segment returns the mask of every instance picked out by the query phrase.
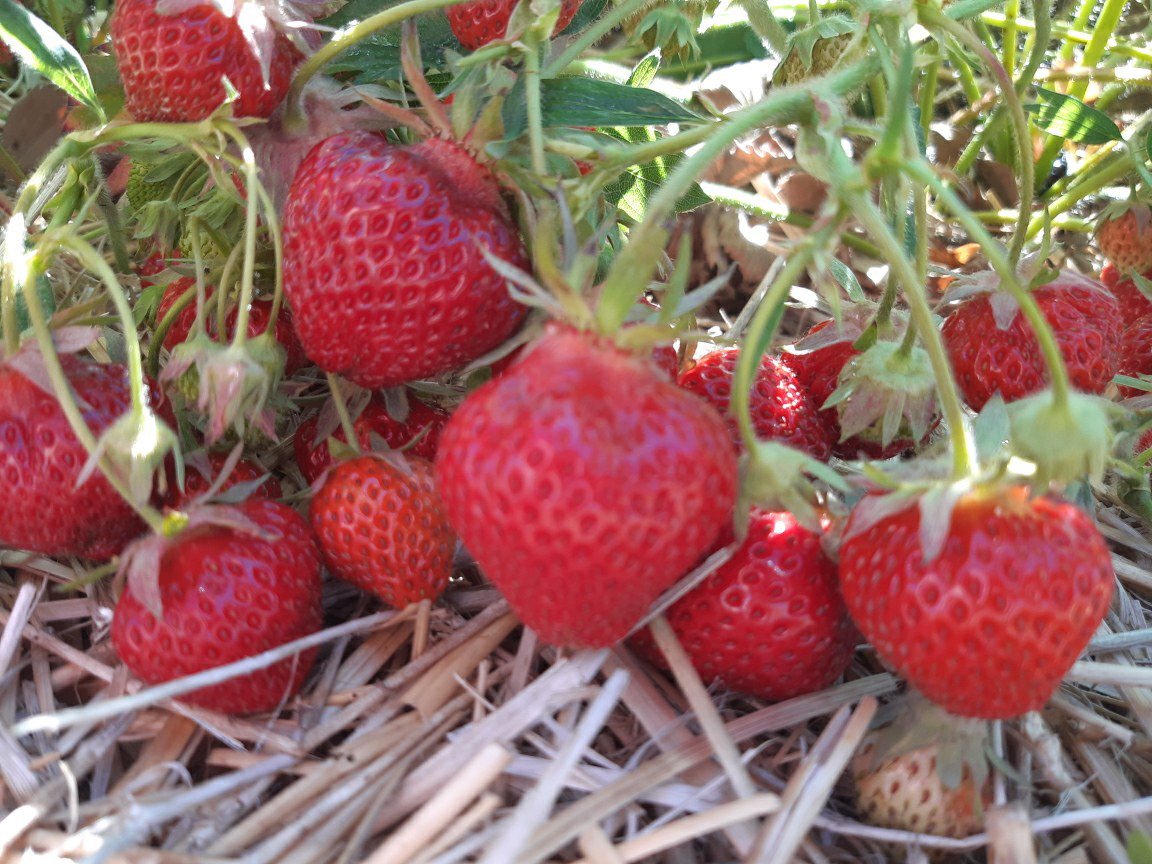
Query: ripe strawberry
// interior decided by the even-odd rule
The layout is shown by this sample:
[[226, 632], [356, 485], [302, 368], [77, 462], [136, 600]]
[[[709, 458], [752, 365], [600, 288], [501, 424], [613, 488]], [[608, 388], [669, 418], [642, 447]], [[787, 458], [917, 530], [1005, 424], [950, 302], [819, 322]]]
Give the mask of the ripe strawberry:
[[769, 701], [779, 701], [819, 690], [833, 683], [846, 669], [855, 647], [856, 631], [840, 597], [835, 564], [825, 555], [818, 536], [800, 525], [792, 514], [752, 510], [748, 537], [734, 555], [695, 589], [675, 603], [666, 614], [669, 622], [704, 681], [719, 680], [731, 689]]
[[1134, 271], [1142, 273], [1152, 268], [1152, 210], [1145, 204], [1123, 202], [1105, 209], [1096, 228], [1096, 241], [1103, 255], [1122, 273]]
[[[1006, 718], [1042, 708], [1094, 632], [1110, 603], [1114, 578], [1109, 551], [1089, 518], [1072, 504], [1051, 498], [1031, 498], [1025, 486], [969, 491], [956, 502], [942, 537], [940, 524], [922, 524], [921, 508], [913, 502], [893, 513], [900, 500], [867, 496], [849, 519], [840, 553], [841, 588], [850, 614], [881, 658], [918, 690], [949, 712], [969, 717]], [[924, 540], [941, 540], [938, 553], [925, 560]]]
[[436, 463], [437, 479], [448, 517], [484, 573], [497, 585], [526, 624], [551, 644], [605, 647], [622, 638], [655, 600], [710, 549], [731, 517], [737, 488], [737, 458], [723, 421], [706, 403], [667, 380], [649, 360], [624, 353], [590, 334], [554, 328], [529, 347], [510, 369], [470, 394], [445, 427]]
[[158, 0], [121, 0], [116, 5], [110, 30], [129, 112], [140, 122], [197, 122], [210, 116], [226, 99], [224, 81], [226, 77], [240, 94], [233, 107], [236, 116], [269, 117], [282, 100], [301, 56], [284, 35], [276, 33], [271, 50], [269, 82], [266, 87], [259, 60], [237, 21], [207, 2], [170, 15], [158, 11]]
[[[1119, 373], [1133, 377], [1152, 375], [1152, 312], [1134, 321], [1125, 329], [1121, 345]], [[1149, 391], [1121, 385], [1120, 392], [1123, 397], [1146, 396]]]
[[[378, 435], [391, 449], [404, 449], [405, 454], [431, 461], [435, 459], [440, 433], [450, 417], [447, 413], [415, 398], [408, 399], [409, 415], [403, 422], [396, 421], [388, 412], [384, 399], [376, 396], [353, 422], [360, 448], [365, 451], [371, 448], [373, 434]], [[332, 457], [326, 441], [315, 441], [319, 418], [314, 417], [299, 425], [294, 440], [294, 452], [303, 476], [311, 486], [332, 463]], [[347, 443], [343, 431], [338, 428], [333, 434], [341, 442]]]
[[[290, 508], [272, 501], [251, 500], [235, 506], [235, 512], [260, 530], [258, 534], [222, 525], [203, 526], [172, 538], [159, 560], [155, 575], [162, 616], [158, 618], [142, 601], [131, 579], [116, 607], [111, 631], [112, 645], [132, 673], [147, 684], [156, 684], [243, 659], [318, 631], [322, 625], [322, 581], [318, 552], [306, 521]], [[183, 697], [184, 701], [224, 713], [248, 713], [272, 710], [297, 692], [303, 683], [316, 653], [314, 649], [252, 674], [197, 690]]]
[[155, 276], [167, 269], [168, 263], [167, 255], [163, 250], [156, 248], [151, 253], [136, 269], [136, 273], [140, 277], [141, 287], [146, 289], [154, 284], [150, 279], [151, 276]]
[[[511, 16], [520, 0], [473, 0], [446, 9], [446, 14], [453, 33], [464, 48], [474, 50], [494, 41], [504, 39]], [[552, 35], [557, 35], [569, 25], [581, 6], [582, 0], [563, 0], [559, 17]]]
[[[165, 505], [172, 509], [183, 509], [208, 491], [227, 461], [227, 453], [213, 453], [208, 456], [208, 467], [188, 463], [183, 492], [176, 488], [174, 474], [171, 479]], [[262, 477], [267, 479], [250, 493], [249, 498], [269, 500], [282, 498], [283, 492], [279, 481], [261, 466], [242, 458], [235, 465], [218, 492], [222, 493], [238, 485], [252, 482]], [[202, 472], [202, 467], [209, 468], [209, 475]]]
[[1110, 290], [1123, 278], [1123, 274], [1110, 262], [1105, 262], [1100, 274], [1100, 282], [1106, 286]]
[[[1133, 278], [1117, 278], [1108, 288], [1117, 300], [1123, 321], [1128, 322], [1152, 313], [1152, 301], [1142, 291]], [[1146, 273], [1144, 278], [1148, 278]]]
[[976, 783], [969, 768], [964, 766], [959, 783], [951, 788], [942, 781], [938, 769], [938, 746], [930, 745], [887, 756], [875, 764], [875, 743], [869, 742], [862, 747], [853, 761], [852, 770], [856, 788], [859, 814], [862, 820], [875, 826], [919, 833], [961, 838], [980, 832], [982, 826], [981, 809], [991, 805], [991, 781], [985, 778], [978, 797]]
[[[195, 322], [197, 310], [195, 297], [194, 299], [179, 312], [164, 335], [163, 347], [170, 352], [188, 339]], [[156, 310], [156, 321], [158, 325], [162, 322], [170, 309], [187, 291], [195, 286], [195, 279], [190, 277], [181, 277], [171, 282], [164, 291]], [[214, 319], [214, 308], [210, 306], [206, 311], [205, 324], [211, 330]], [[206, 299], [211, 297], [214, 289], [210, 286], [206, 287]]]
[[504, 279], [485, 260], [479, 247], [523, 270], [528, 267], [516, 230], [505, 214], [498, 190], [490, 175], [460, 145], [434, 138], [412, 147], [398, 147], [371, 133], [351, 132], [328, 138], [309, 153], [292, 183], [285, 219], [285, 290], [295, 315], [296, 330], [309, 357], [324, 370], [341, 374], [365, 388], [376, 389], [458, 369], [502, 343], [522, 321], [526, 309], [510, 297]]
[[432, 464], [414, 457], [392, 464], [388, 459], [369, 454], [340, 464], [330, 473], [312, 501], [311, 522], [330, 573], [398, 608], [426, 599], [434, 599], [442, 593], [451, 575], [455, 540], [435, 487]]
[[[832, 452], [828, 431], [809, 395], [788, 369], [777, 360], [766, 355], [761, 360], [754, 385], [750, 404], [753, 424], [758, 437], [788, 444], [822, 461], [827, 461]], [[729, 413], [732, 383], [739, 356], [739, 348], [723, 348], [706, 354], [679, 376], [679, 386], [705, 398], [725, 417], [734, 444], [742, 450], [743, 445], [735, 417]]]
[[[1048, 375], [1035, 338], [1015, 303], [1006, 294], [979, 294], [959, 304], [942, 326], [942, 334], [965, 401], [978, 412], [998, 390], [1007, 403], [1043, 389]], [[1113, 297], [1100, 284], [1066, 271], [1051, 282], [1034, 290], [1035, 299], [1053, 329], [1074, 387], [1089, 393], [1102, 393], [1118, 369], [1121, 337], [1121, 313]]]
[[[105, 559], [117, 554], [127, 542], [145, 530], [142, 521], [98, 471], [77, 487], [77, 480], [88, 459], [88, 453], [76, 438], [54, 395], [41, 389], [12, 365], [0, 365], [0, 474], [5, 492], [0, 497], [0, 545], [34, 551], [45, 555]], [[90, 363], [72, 354], [60, 354], [60, 361], [89, 428], [98, 436], [130, 409], [128, 370], [122, 365]]]

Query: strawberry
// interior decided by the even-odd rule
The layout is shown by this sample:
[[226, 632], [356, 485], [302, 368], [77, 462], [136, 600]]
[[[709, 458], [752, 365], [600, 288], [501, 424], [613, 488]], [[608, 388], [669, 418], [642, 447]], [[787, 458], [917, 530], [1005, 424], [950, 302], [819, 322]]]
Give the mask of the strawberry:
[[1122, 273], [1134, 271], [1142, 273], [1152, 269], [1152, 211], [1147, 204], [1119, 202], [1105, 209], [1097, 225], [1096, 241], [1103, 255]]
[[[271, 49], [269, 78], [266, 86], [261, 64], [239, 23], [208, 2], [168, 14], [161, 11], [161, 0], [121, 0], [116, 4], [111, 27], [111, 38], [125, 92], [127, 110], [140, 122], [197, 122], [210, 116], [226, 100], [225, 77], [240, 95], [232, 107], [236, 116], [269, 117], [284, 97], [301, 56], [284, 35], [275, 34]], [[263, 16], [248, 3], [243, 8]]]
[[875, 743], [869, 742], [862, 747], [853, 761], [852, 772], [856, 789], [859, 814], [862, 820], [875, 826], [919, 833], [961, 838], [980, 832], [982, 826], [981, 811], [992, 803], [990, 780], [985, 779], [977, 796], [977, 784], [968, 766], [963, 767], [959, 782], [950, 788], [941, 778], [938, 769], [939, 746], [929, 745], [885, 756], [877, 764]]
[[[192, 300], [179, 312], [164, 335], [163, 347], [170, 352], [178, 346], [188, 340], [196, 318], [197, 310], [195, 296]], [[195, 286], [195, 279], [191, 277], [181, 277], [171, 282], [165, 289], [156, 310], [156, 321], [158, 325], [162, 322], [170, 309], [187, 291]], [[214, 319], [214, 306], [209, 306], [206, 310], [205, 323], [210, 330]], [[209, 285], [206, 289], [206, 299], [212, 296], [213, 288]]]
[[395, 464], [385, 458], [369, 454], [340, 464], [330, 473], [312, 501], [311, 522], [330, 573], [398, 608], [440, 595], [450, 579], [456, 539], [444, 513], [435, 485], [432, 464], [418, 458], [398, 459]]
[[[1152, 313], [1152, 301], [1144, 293], [1132, 277], [1116, 278], [1108, 288], [1115, 297], [1120, 309], [1122, 320], [1128, 322]], [[1148, 274], [1144, 274], [1144, 278], [1148, 278]]]
[[[211, 486], [222, 470], [228, 458], [226, 453], [212, 453], [207, 458], [207, 465], [199, 465], [189, 461], [183, 491], [176, 488], [173, 477], [165, 503], [167, 507], [178, 510], [186, 507], [209, 490]], [[266, 480], [250, 492], [249, 498], [270, 500], [282, 497], [283, 493], [280, 483], [274, 476], [268, 476], [268, 472], [260, 465], [241, 459], [235, 465], [217, 493], [222, 493], [238, 485], [250, 483], [266, 476]], [[209, 473], [203, 473], [206, 468]]]
[[[979, 294], [961, 302], [944, 323], [942, 333], [964, 400], [978, 412], [997, 391], [1009, 403], [1044, 388], [1048, 374], [1036, 340], [1015, 302], [1006, 294]], [[1052, 327], [1074, 387], [1089, 393], [1102, 393], [1118, 369], [1121, 337], [1121, 314], [1114, 298], [1099, 284], [1066, 270], [1051, 282], [1034, 290], [1035, 299]]]
[[841, 588], [850, 614], [881, 658], [918, 690], [949, 712], [967, 717], [1006, 718], [1042, 708], [1089, 640], [1110, 604], [1114, 578], [1109, 551], [1089, 517], [1070, 503], [1050, 498], [1031, 498], [1026, 487], [1000, 487], [971, 490], [958, 498], [944, 525], [937, 506], [922, 508], [902, 497], [866, 496], [851, 515], [840, 551]]
[[[1152, 375], [1152, 312], [1135, 320], [1125, 329], [1121, 345], [1119, 373], [1127, 376], [1136, 377]], [[1146, 396], [1149, 391], [1131, 387], [1121, 386], [1120, 391], [1123, 397]]]
[[[0, 499], [0, 545], [34, 551], [45, 555], [105, 559], [117, 554], [126, 543], [144, 530], [143, 522], [98, 471], [77, 487], [77, 480], [89, 457], [83, 445], [77, 440], [54, 395], [40, 388], [13, 364], [0, 364], [0, 474], [5, 490]], [[115, 364], [99, 365], [70, 354], [60, 354], [60, 362], [88, 427], [98, 436], [127, 412], [130, 406], [127, 367]]]
[[[449, 417], [446, 412], [413, 398], [408, 400], [409, 410], [408, 417], [402, 422], [395, 420], [388, 412], [384, 399], [376, 396], [353, 422], [361, 450], [372, 449], [372, 435], [377, 435], [391, 448], [428, 461], [435, 459], [440, 434]], [[314, 417], [299, 425], [294, 440], [294, 452], [303, 476], [310, 485], [315, 483], [333, 461], [326, 441], [315, 441], [319, 418]], [[339, 441], [347, 443], [341, 428], [332, 433]]]
[[[469, 50], [475, 50], [487, 44], [504, 38], [512, 15], [520, 0], [473, 0], [450, 7], [445, 10], [452, 32], [463, 47]], [[553, 37], [568, 27], [582, 4], [582, 0], [562, 0], [559, 18], [553, 31]]]
[[1110, 262], [1106, 262], [1101, 270], [1099, 281], [1111, 290], [1124, 276], [1115, 265]]
[[368, 132], [351, 132], [330, 137], [313, 149], [296, 174], [289, 196], [284, 227], [285, 292], [295, 315], [296, 328], [307, 355], [325, 371], [338, 373], [371, 390], [456, 370], [501, 344], [518, 326], [527, 310], [510, 297], [503, 277], [486, 262], [480, 248], [522, 270], [528, 267], [521, 244], [490, 174], [462, 146], [436, 138], [411, 147], [397, 147]]
[[548, 642], [560, 645], [597, 647], [614, 644], [636, 624], [654, 600], [711, 549], [732, 515], [737, 487], [737, 459], [725, 423], [703, 400], [675, 386], [646, 358], [626, 353], [590, 334], [552, 327], [508, 370], [471, 393], [450, 420], [442, 435], [436, 465], [438, 485], [451, 523], [483, 571], [505, 595], [524, 622]]
[[670, 608], [667, 619], [704, 681], [719, 680], [733, 690], [770, 701], [779, 701], [823, 689], [834, 682], [846, 669], [855, 648], [856, 631], [840, 597], [835, 564], [825, 555], [818, 536], [800, 525], [790, 513], [753, 510], [746, 540], [728, 561]]
[[[780, 361], [766, 355], [761, 360], [754, 384], [750, 403], [753, 425], [759, 438], [788, 444], [823, 462], [831, 456], [831, 445], [827, 429], [809, 395], [792, 374]], [[732, 385], [740, 348], [722, 348], [705, 355], [679, 376], [679, 386], [703, 397], [721, 413], [728, 424], [732, 440], [740, 450], [743, 446], [736, 420], [729, 412]]]
[[[252, 499], [227, 510], [243, 521], [235, 526], [209, 524], [170, 538], [156, 564], [152, 587], [130, 581], [115, 608], [111, 636], [116, 652], [135, 676], [147, 684], [160, 683], [240, 660], [318, 631], [322, 624], [320, 559], [307, 522], [293, 510], [276, 502]], [[239, 714], [272, 710], [300, 690], [315, 655], [314, 649], [251, 674], [197, 690], [181, 699], [215, 711]], [[160, 607], [159, 618], [143, 601], [148, 591], [156, 592]]]

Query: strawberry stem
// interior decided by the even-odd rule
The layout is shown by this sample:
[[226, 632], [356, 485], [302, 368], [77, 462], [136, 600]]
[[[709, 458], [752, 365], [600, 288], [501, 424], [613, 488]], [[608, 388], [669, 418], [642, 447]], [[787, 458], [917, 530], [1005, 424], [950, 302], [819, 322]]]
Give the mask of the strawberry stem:
[[582, 32], [553, 60], [545, 66], [541, 73], [543, 78], [555, 78], [586, 51], [630, 16], [643, 8], [650, 0], [624, 0], [591, 24]]
[[348, 445], [359, 455], [363, 455], [353, 421], [344, 398], [339, 377], [332, 373], [326, 373], [333, 404], [339, 420], [341, 428], [344, 432]]
[[154, 378], [159, 374], [159, 354], [165, 338], [176, 319], [183, 311], [197, 296], [197, 285], [192, 285], [177, 298], [165, 313], [162, 319], [157, 322], [156, 328], [153, 334], [145, 364], [148, 374]]
[[746, 12], [750, 26], [763, 40], [767, 42], [777, 58], [781, 58], [786, 54], [788, 46], [788, 33], [776, 18], [769, 0], [739, 0], [739, 4]]
[[[250, 307], [253, 295], [258, 224], [258, 195], [248, 194], [246, 198], [246, 213], [244, 243], [244, 254], [240, 295], [235, 330], [231, 344], [233, 348], [242, 348], [247, 342]], [[245, 172], [245, 184], [247, 189], [254, 190], [258, 181], [258, 172], [254, 153], [249, 142], [239, 129], [231, 124], [222, 124], [224, 132], [236, 142], [241, 151]]]
[[541, 67], [540, 46], [529, 44], [525, 57], [524, 73], [527, 120], [533, 171], [542, 178], [546, 174], [547, 166], [545, 155], [541, 95]]
[[1069, 402], [1070, 383], [1065, 365], [1051, 326], [1041, 311], [1033, 295], [1021, 285], [1017, 274], [1003, 248], [959, 198], [936, 174], [928, 163], [917, 157], [906, 159], [894, 166], [925, 184], [949, 209], [974, 241], [979, 243], [990, 263], [1001, 279], [1001, 284], [1016, 300], [1036, 338], [1047, 367], [1056, 405], [1065, 410]]

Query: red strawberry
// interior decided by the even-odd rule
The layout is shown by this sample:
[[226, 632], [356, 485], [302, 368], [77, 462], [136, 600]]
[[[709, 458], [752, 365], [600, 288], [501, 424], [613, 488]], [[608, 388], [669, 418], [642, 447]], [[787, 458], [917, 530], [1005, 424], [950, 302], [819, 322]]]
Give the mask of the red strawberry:
[[[1152, 313], [1152, 301], [1142, 291], [1133, 278], [1124, 278], [1114, 280], [1109, 289], [1116, 299], [1121, 313], [1122, 320], [1128, 322]], [[1144, 278], [1149, 278], [1146, 273]]]
[[674, 380], [678, 377], [680, 361], [678, 353], [675, 347], [671, 345], [658, 345], [653, 348], [652, 355], [654, 361], [659, 368], [664, 371]]
[[[289, 310], [283, 305], [278, 314], [273, 334], [276, 340], [285, 351], [285, 363], [284, 374], [289, 377], [308, 365], [308, 359], [296, 333]], [[273, 303], [271, 299], [260, 298], [252, 301], [249, 311], [248, 333], [249, 337], [254, 337], [266, 331], [270, 319]], [[228, 338], [234, 337], [238, 308], [234, 306], [227, 316]]]
[[313, 499], [311, 510], [312, 525], [330, 572], [399, 609], [423, 599], [435, 599], [443, 592], [451, 574], [456, 541], [435, 488], [432, 465], [416, 457], [393, 464], [383, 457], [368, 455], [342, 463], [331, 472]]
[[[1024, 486], [969, 491], [956, 502], [942, 537], [940, 524], [922, 525], [921, 507], [912, 502], [893, 512], [901, 501], [869, 495], [858, 505], [848, 523], [840, 553], [841, 588], [850, 614], [882, 659], [931, 700], [955, 715], [1004, 719], [1042, 708], [1083, 650], [1109, 606], [1114, 578], [1109, 551], [1088, 515], [1063, 500], [1031, 497]], [[925, 560], [924, 539], [939, 543], [939, 551]]]
[[[1015, 303], [1007, 294], [979, 294], [961, 303], [945, 321], [942, 332], [960, 388], [967, 403], [978, 412], [998, 390], [1008, 403], [1043, 389], [1048, 375], [1036, 340]], [[1051, 282], [1034, 290], [1035, 299], [1053, 329], [1074, 387], [1087, 393], [1102, 393], [1118, 369], [1121, 337], [1121, 315], [1114, 298], [1100, 284], [1066, 271]]]
[[[1121, 345], [1119, 373], [1133, 377], [1152, 375], [1152, 312], [1132, 322], [1125, 330]], [[1120, 390], [1122, 397], [1146, 396], [1149, 391], [1121, 385]]]
[[[810, 397], [791, 372], [777, 360], [766, 355], [761, 359], [751, 398], [752, 421], [758, 437], [788, 444], [822, 461], [827, 461], [831, 454], [831, 446], [827, 429]], [[729, 412], [732, 385], [740, 348], [723, 348], [706, 354], [679, 377], [679, 386], [705, 398], [723, 415], [729, 427], [732, 439], [739, 449], [743, 446], [736, 420]]]
[[140, 279], [141, 288], [146, 288], [150, 287], [154, 284], [149, 277], [157, 275], [165, 270], [168, 265], [167, 255], [161, 249], [155, 249], [144, 262], [136, 268], [136, 272]]
[[[163, 347], [170, 352], [188, 339], [196, 319], [197, 307], [195, 297], [177, 315], [164, 335]], [[195, 279], [190, 277], [182, 277], [171, 282], [164, 291], [156, 310], [156, 321], [159, 326], [169, 311], [187, 290], [195, 286]], [[205, 322], [210, 332], [215, 319], [213, 306], [206, 309]], [[206, 289], [206, 299], [211, 297], [213, 289], [209, 285]]]
[[1100, 282], [1111, 290], [1124, 276], [1111, 262], [1106, 262], [1101, 270], [1100, 277]]
[[269, 82], [266, 87], [259, 60], [243, 34], [239, 23], [208, 2], [173, 14], [160, 13], [158, 0], [118, 0], [113, 17], [111, 34], [129, 112], [140, 122], [196, 122], [207, 118], [226, 100], [224, 81], [226, 77], [240, 94], [233, 107], [236, 116], [269, 117], [285, 96], [300, 55], [283, 34], [276, 34], [272, 48]]
[[712, 547], [731, 517], [737, 488], [737, 459], [723, 421], [706, 403], [667, 380], [648, 359], [624, 353], [592, 335], [557, 328], [547, 331], [508, 371], [470, 394], [449, 422], [442, 436], [436, 466], [439, 488], [451, 522], [485, 574], [498, 586], [523, 621], [549, 643], [572, 646], [608, 646], [623, 637], [654, 601]]
[[1147, 205], [1124, 202], [1107, 208], [1102, 214], [1096, 230], [1096, 241], [1103, 255], [1123, 274], [1134, 270], [1141, 273], [1152, 269], [1152, 211]]
[[[464, 48], [472, 50], [505, 37], [509, 22], [519, 0], [474, 0], [445, 9], [453, 33]], [[563, 0], [559, 17], [552, 35], [557, 35], [569, 25], [581, 6], [582, 0]]]
[[846, 669], [855, 647], [856, 631], [840, 597], [835, 564], [824, 554], [819, 537], [800, 525], [791, 514], [752, 510], [748, 537], [732, 558], [669, 609], [667, 619], [705, 682], [718, 679], [731, 689], [769, 701], [779, 701], [819, 690], [833, 683]]
[[[391, 449], [404, 449], [405, 454], [431, 461], [435, 459], [440, 433], [450, 417], [447, 413], [415, 398], [408, 399], [409, 413], [404, 422], [398, 422], [389, 415], [384, 398], [375, 397], [353, 423], [361, 450], [369, 450], [372, 445], [372, 434], [378, 435]], [[333, 462], [326, 441], [315, 441], [319, 417], [313, 417], [300, 425], [294, 439], [294, 452], [302, 473], [308, 483], [312, 485]], [[346, 443], [343, 431], [339, 428], [333, 433], [337, 439]], [[406, 446], [415, 440], [411, 447]]]
[[[208, 456], [210, 476], [206, 475], [196, 466], [190, 463], [186, 472], [183, 492], [176, 488], [173, 476], [165, 506], [173, 509], [182, 509], [207, 492], [224, 467], [228, 457], [223, 453], [213, 453]], [[238, 485], [249, 483], [263, 477], [268, 478], [250, 493], [250, 499], [277, 499], [283, 496], [282, 488], [278, 480], [262, 467], [252, 462], [241, 459], [236, 464], [220, 489], [221, 493]]]
[[[0, 545], [34, 551], [45, 555], [105, 559], [117, 554], [127, 542], [145, 530], [136, 514], [98, 471], [78, 487], [76, 483], [89, 455], [74, 434], [54, 395], [39, 388], [12, 365], [0, 365], [0, 475], [5, 489], [0, 498]], [[130, 409], [128, 370], [122, 365], [90, 363], [70, 354], [62, 354], [59, 359], [89, 428], [98, 436]]]
[[[159, 561], [157, 576], [162, 615], [159, 619], [138, 597], [130, 581], [116, 607], [111, 631], [112, 645], [133, 674], [147, 684], [156, 684], [243, 659], [318, 631], [322, 625], [320, 558], [306, 521], [290, 508], [272, 501], [251, 500], [235, 506], [235, 511], [259, 528], [259, 535], [217, 524], [188, 531], [172, 539]], [[314, 649], [257, 672], [184, 695], [184, 701], [225, 713], [248, 713], [272, 710], [299, 691], [315, 655]]]
[[504, 279], [485, 260], [479, 247], [521, 269], [528, 267], [516, 230], [506, 215], [494, 179], [460, 145], [434, 138], [412, 147], [397, 147], [368, 132], [351, 132], [331, 137], [314, 148], [301, 166], [291, 187], [285, 218], [285, 291], [294, 311], [296, 329], [308, 356], [324, 370], [341, 374], [363, 387], [375, 389], [456, 370], [502, 343], [522, 321], [526, 309], [511, 298]]

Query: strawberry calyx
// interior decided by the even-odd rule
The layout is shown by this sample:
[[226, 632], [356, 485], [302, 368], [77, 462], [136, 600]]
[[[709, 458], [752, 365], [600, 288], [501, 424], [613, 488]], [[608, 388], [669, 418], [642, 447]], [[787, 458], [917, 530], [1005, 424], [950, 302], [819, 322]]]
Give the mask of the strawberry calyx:
[[1104, 398], [1073, 391], [1064, 403], [1058, 402], [1052, 390], [1047, 389], [1010, 404], [1008, 408], [1012, 431], [1011, 440], [1014, 453], [1036, 466], [1036, 479], [1041, 488], [1052, 482], [1064, 484], [1087, 478], [1092, 484], [1100, 481], [1107, 466], [1115, 435], [1114, 422], [1123, 411], [1116, 404]]
[[845, 491], [849, 489], [847, 481], [834, 469], [804, 452], [777, 441], [756, 440], [742, 461], [741, 506], [737, 506], [738, 513], [746, 513], [748, 506], [756, 506], [766, 510], [791, 512], [803, 526], [817, 533], [821, 531], [823, 508], [817, 488], [809, 478], [819, 479], [829, 486]]

